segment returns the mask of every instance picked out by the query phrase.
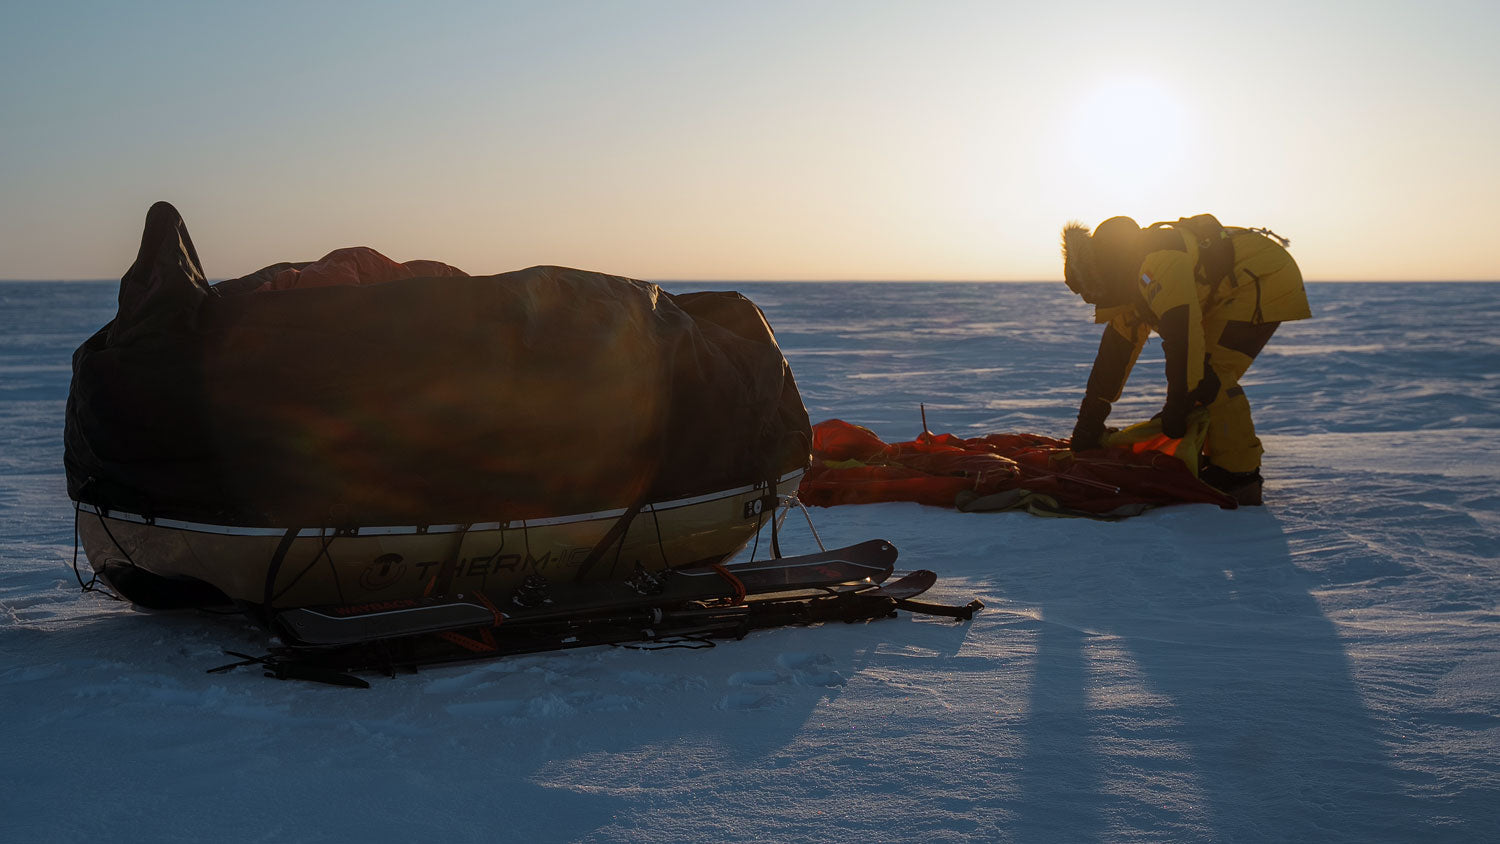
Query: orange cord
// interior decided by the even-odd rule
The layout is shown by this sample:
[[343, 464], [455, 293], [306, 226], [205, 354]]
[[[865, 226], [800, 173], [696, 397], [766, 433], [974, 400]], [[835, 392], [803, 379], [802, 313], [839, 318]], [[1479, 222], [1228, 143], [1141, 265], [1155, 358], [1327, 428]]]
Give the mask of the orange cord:
[[734, 591], [733, 599], [733, 603], [743, 603], [747, 594], [745, 584], [738, 578], [721, 563], [716, 563], [712, 567], [719, 575], [729, 582]]

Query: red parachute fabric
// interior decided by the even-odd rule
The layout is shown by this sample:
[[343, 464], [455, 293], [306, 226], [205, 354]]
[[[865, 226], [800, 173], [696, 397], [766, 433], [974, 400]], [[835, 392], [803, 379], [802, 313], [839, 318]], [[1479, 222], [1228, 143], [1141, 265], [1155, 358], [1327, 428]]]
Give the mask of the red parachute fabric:
[[295, 268], [284, 269], [259, 287], [255, 292], [337, 286], [362, 286], [409, 278], [468, 276], [463, 271], [439, 261], [419, 260], [399, 263], [368, 247], [348, 247], [335, 250], [319, 260], [299, 269]]
[[1137, 514], [1151, 507], [1175, 503], [1213, 503], [1229, 509], [1236, 506], [1233, 499], [1199, 481], [1191, 469], [1169, 453], [1180, 441], [1161, 438], [1140, 444], [1114, 446], [1076, 454], [1068, 450], [1068, 441], [1034, 434], [996, 434], [970, 439], [924, 431], [914, 440], [887, 444], [867, 428], [834, 419], [813, 426], [813, 463], [799, 486], [799, 499], [815, 506], [900, 501], [971, 510], [1025, 509], [1040, 514], [1115, 517]]

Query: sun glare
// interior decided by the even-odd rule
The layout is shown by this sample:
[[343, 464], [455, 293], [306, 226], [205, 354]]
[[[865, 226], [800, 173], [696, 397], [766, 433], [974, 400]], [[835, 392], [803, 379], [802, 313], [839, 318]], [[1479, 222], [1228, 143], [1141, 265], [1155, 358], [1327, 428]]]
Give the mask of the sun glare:
[[1146, 78], [1121, 78], [1104, 82], [1079, 99], [1070, 119], [1068, 138], [1070, 157], [1080, 188], [1089, 196], [1138, 204], [1183, 187], [1181, 181], [1192, 174], [1191, 138], [1192, 120], [1182, 100], [1162, 84]]

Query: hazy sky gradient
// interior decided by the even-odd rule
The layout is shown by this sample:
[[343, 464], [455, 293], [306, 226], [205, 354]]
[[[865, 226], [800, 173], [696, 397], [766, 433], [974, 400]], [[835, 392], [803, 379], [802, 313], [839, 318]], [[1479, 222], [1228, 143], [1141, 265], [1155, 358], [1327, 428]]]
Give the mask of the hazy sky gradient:
[[0, 33], [0, 278], [117, 278], [131, 263], [148, 204], [166, 198], [183, 212], [211, 278], [232, 277], [280, 260], [314, 260], [335, 247], [367, 244], [399, 260], [433, 257], [479, 275], [548, 262], [653, 279], [1059, 279], [1058, 234], [1063, 223], [1129, 213], [1143, 223], [1209, 210], [1229, 224], [1270, 226], [1288, 237], [1308, 279], [1500, 279], [1500, 4], [1489, 2], [1169, 3], [761, 2], [83, 3], [6, 3]]

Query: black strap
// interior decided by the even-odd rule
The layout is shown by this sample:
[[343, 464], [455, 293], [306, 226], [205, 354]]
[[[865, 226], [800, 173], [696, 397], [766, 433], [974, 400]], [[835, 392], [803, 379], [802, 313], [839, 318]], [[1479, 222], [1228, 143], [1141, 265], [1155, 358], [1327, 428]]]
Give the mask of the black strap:
[[288, 529], [280, 541], [274, 553], [268, 568], [264, 590], [262, 609], [267, 625], [271, 622], [273, 617], [272, 608], [274, 593], [275, 580], [294, 540], [300, 532], [300, 528], [293, 527]]
[[772, 555], [776, 559], [780, 559], [783, 555], [779, 543], [779, 530], [777, 512], [779, 501], [777, 497], [777, 487], [775, 479], [769, 481], [769, 491], [767, 497], [768, 506], [770, 511]]
[[716, 643], [705, 636], [678, 636], [669, 638], [658, 639], [643, 643], [617, 642], [607, 643], [612, 647], [625, 649], [649, 651], [673, 649], [707, 649], [716, 647]]
[[441, 563], [434, 580], [435, 587], [430, 597], [444, 597], [449, 594], [452, 581], [456, 575], [460, 554], [466, 537], [471, 525], [464, 524], [458, 534], [458, 539], [451, 552]]
[[1252, 322], [1258, 324], [1264, 322], [1261, 301], [1262, 293], [1261, 277], [1257, 275], [1249, 269], [1245, 269], [1244, 272], [1251, 277], [1255, 285], [1255, 306], [1252, 317]]
[[978, 599], [971, 600], [968, 604], [961, 606], [940, 604], [908, 599], [901, 599], [896, 602], [896, 607], [917, 614], [945, 617], [966, 621], [971, 620], [976, 612], [986, 606]]
[[[74, 501], [74, 540], [72, 560], [72, 567], [76, 578], [83, 592], [97, 591], [114, 600], [124, 601], [125, 599], [110, 589], [100, 585], [100, 573], [95, 569], [90, 579], [86, 582], [82, 578], [78, 562], [81, 535], [79, 529], [79, 519], [80, 503]], [[100, 525], [118, 550], [124, 555], [129, 566], [134, 567], [134, 562], [109, 529], [102, 512], [97, 511]]]
[[643, 500], [630, 506], [610, 528], [580, 564], [575, 577], [575, 582], [582, 582], [588, 573], [598, 562], [609, 548], [617, 542], [623, 543], [624, 536], [634, 519], [645, 506]]

